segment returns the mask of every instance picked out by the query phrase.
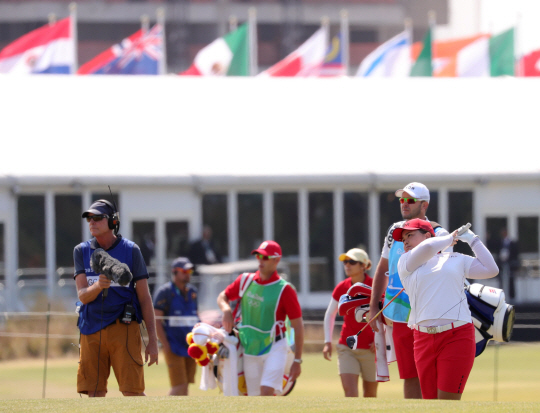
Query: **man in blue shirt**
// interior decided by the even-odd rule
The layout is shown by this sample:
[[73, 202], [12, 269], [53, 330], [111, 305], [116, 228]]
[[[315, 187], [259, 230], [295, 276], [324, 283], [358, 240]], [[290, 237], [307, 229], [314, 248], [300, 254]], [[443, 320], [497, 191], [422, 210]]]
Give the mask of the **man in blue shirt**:
[[188, 384], [194, 382], [196, 363], [188, 354], [188, 345], [186, 341], [186, 336], [198, 322], [197, 289], [190, 282], [193, 266], [189, 259], [184, 257], [177, 257], [172, 264], [172, 280], [159, 288], [154, 298], [154, 309], [156, 317], [164, 317], [157, 322], [157, 334], [162, 346], [168, 368], [171, 387], [169, 395], [188, 395]]
[[[80, 342], [80, 359], [77, 377], [77, 391], [90, 397], [105, 397], [107, 390], [107, 381], [112, 367], [118, 382], [120, 391], [126, 396], [144, 396], [144, 381], [143, 362], [141, 354], [142, 345], [139, 325], [144, 319], [150, 340], [145, 350], [145, 361], [150, 360], [148, 366], [158, 362], [158, 349], [154, 315], [148, 284], [148, 273], [139, 246], [118, 234], [120, 222], [115, 206], [106, 200], [98, 200], [92, 204], [90, 208], [81, 215], [89, 224], [90, 233], [94, 238], [76, 246], [74, 252], [75, 280], [79, 299], [82, 304], [79, 313], [78, 325], [81, 333]], [[92, 270], [91, 257], [96, 248], [102, 248], [112, 257], [128, 265], [133, 277], [129, 284], [123, 286]]]

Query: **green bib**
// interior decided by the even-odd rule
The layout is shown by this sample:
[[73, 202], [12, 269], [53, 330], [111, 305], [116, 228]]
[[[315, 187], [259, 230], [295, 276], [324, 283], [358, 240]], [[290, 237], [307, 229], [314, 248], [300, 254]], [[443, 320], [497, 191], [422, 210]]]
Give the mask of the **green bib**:
[[269, 352], [273, 343], [273, 328], [275, 330], [277, 306], [283, 290], [288, 283], [286, 280], [281, 279], [269, 284], [262, 285], [252, 282], [244, 294], [241, 300], [241, 323], [238, 325], [240, 341], [244, 349], [245, 354], [257, 356], [263, 355]]

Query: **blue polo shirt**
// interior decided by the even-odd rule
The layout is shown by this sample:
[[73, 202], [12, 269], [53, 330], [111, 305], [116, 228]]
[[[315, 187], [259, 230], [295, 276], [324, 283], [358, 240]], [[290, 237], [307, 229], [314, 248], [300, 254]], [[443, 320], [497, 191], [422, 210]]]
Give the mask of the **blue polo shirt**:
[[186, 293], [182, 293], [173, 282], [169, 282], [160, 287], [156, 293], [154, 301], [154, 308], [163, 311], [164, 315], [170, 318], [162, 320], [165, 332], [172, 352], [179, 356], [188, 357], [187, 348], [186, 336], [200, 320], [197, 313], [198, 307], [198, 290], [191, 284], [187, 284]]
[[[106, 251], [109, 255], [128, 265], [133, 275], [132, 281], [126, 286], [121, 286], [117, 283], [111, 283], [107, 297], [102, 300], [103, 291], [98, 295], [94, 301], [81, 306], [79, 314], [79, 327], [82, 334], [92, 334], [113, 323], [122, 316], [125, 304], [132, 304], [134, 308], [137, 322], [142, 323], [142, 314], [135, 288], [135, 283], [139, 280], [148, 278], [148, 272], [139, 248], [134, 242], [117, 235], [117, 241]], [[75, 246], [74, 253], [75, 273], [74, 278], [84, 273], [89, 286], [98, 281], [99, 275], [92, 271], [90, 263], [92, 253], [100, 247], [95, 238]]]

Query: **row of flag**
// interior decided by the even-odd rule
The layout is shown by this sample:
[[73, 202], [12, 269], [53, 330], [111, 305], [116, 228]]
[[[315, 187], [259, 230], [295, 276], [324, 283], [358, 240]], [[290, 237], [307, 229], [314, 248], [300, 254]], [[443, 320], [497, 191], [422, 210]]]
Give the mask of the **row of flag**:
[[[422, 43], [411, 43], [411, 30], [405, 30], [379, 46], [361, 62], [356, 75], [363, 77], [398, 77], [421, 76], [447, 77], [496, 76], [540, 76], [540, 50], [531, 52], [519, 59], [515, 58], [515, 29], [510, 29], [497, 35], [481, 34], [465, 38], [440, 41], [433, 41], [433, 29], [429, 28]], [[0, 51], [0, 73], [109, 74], [164, 74], [164, 26], [159, 23], [148, 29], [141, 29], [76, 69], [76, 41], [73, 35], [76, 29], [73, 17], [69, 17], [37, 29], [16, 40]], [[325, 77], [345, 76], [347, 71], [346, 59], [348, 46], [340, 33], [329, 42], [329, 30], [327, 25], [323, 25], [297, 49], [279, 62], [260, 73], [254, 73], [252, 66], [254, 50], [249, 21], [214, 41], [199, 51], [190, 67], [179, 75], [196, 76], [216, 76]]]

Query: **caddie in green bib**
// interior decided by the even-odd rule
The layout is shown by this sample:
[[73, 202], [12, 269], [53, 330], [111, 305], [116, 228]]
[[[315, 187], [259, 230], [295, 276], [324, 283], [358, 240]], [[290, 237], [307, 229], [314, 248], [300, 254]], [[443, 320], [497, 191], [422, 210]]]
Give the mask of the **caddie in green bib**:
[[285, 331], [284, 322], [276, 322], [276, 313], [280, 297], [287, 283], [283, 278], [269, 284], [261, 285], [254, 282], [251, 283], [241, 299], [241, 322], [237, 325], [240, 341], [244, 349], [245, 354], [256, 356], [267, 354], [270, 350], [275, 338], [275, 330], [278, 325], [282, 330], [281, 334], [284, 335]]

